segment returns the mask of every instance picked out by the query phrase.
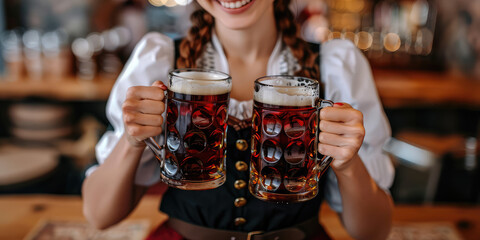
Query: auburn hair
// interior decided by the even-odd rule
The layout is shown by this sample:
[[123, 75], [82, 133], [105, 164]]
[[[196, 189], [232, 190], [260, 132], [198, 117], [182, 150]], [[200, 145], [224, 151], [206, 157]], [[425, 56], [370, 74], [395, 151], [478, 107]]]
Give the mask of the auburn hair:
[[[274, 14], [276, 22], [276, 28], [282, 35], [282, 41], [290, 48], [293, 55], [297, 60], [301, 68], [294, 75], [316, 79], [320, 81], [318, 78], [320, 72], [317, 60], [318, 52], [313, 52], [307, 42], [300, 38], [299, 33], [299, 29], [295, 21], [295, 17], [289, 7], [291, 0], [275, 0], [274, 5]], [[196, 67], [196, 61], [203, 53], [206, 43], [211, 42], [212, 30], [215, 23], [214, 17], [202, 8], [200, 8], [192, 13], [191, 18], [192, 25], [186, 37], [181, 42], [179, 46], [179, 56], [177, 59], [177, 67], [182, 68], [192, 68]]]

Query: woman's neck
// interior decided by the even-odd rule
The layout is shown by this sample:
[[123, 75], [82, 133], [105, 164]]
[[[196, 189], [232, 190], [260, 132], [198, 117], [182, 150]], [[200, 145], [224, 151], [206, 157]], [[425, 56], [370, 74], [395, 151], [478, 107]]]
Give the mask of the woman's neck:
[[227, 58], [233, 58], [249, 62], [257, 60], [259, 58], [269, 57], [275, 46], [278, 35], [276, 28], [273, 6], [270, 10], [265, 13], [259, 21], [248, 28], [242, 29], [230, 29], [226, 27], [219, 22], [216, 23], [215, 28], [216, 33], [223, 47]]

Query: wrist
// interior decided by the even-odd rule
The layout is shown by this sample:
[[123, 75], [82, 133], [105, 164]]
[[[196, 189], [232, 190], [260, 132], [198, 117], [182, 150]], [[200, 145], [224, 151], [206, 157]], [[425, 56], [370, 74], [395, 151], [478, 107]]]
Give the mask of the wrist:
[[142, 151], [145, 149], [146, 145], [144, 141], [139, 141], [126, 134], [124, 134], [123, 137], [127, 144], [127, 147], [132, 150]]
[[352, 177], [360, 168], [363, 163], [357, 153], [354, 157], [347, 162], [339, 166], [332, 165], [332, 168], [337, 176], [341, 175], [342, 176], [348, 177]]

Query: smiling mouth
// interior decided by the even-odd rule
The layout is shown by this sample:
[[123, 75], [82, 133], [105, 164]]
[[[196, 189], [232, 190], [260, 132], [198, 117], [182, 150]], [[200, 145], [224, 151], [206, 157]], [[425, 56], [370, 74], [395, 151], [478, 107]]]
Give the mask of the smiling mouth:
[[242, 7], [246, 5], [252, 1], [253, 0], [246, 0], [228, 1], [229, 2], [225, 1], [218, 0], [218, 1], [224, 8], [231, 9], [237, 9]]

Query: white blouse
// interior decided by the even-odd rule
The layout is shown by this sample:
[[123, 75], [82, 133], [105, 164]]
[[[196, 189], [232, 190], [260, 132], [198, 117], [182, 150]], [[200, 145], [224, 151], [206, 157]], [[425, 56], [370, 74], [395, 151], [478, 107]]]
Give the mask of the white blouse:
[[[324, 85], [325, 98], [337, 102], [347, 102], [363, 113], [366, 135], [359, 154], [371, 176], [379, 186], [387, 192], [393, 181], [394, 169], [389, 157], [382, 151], [382, 147], [391, 135], [390, 127], [379, 99], [368, 62], [361, 52], [349, 40], [332, 40], [322, 44], [320, 68]], [[112, 89], [106, 108], [106, 115], [114, 130], [105, 133], [96, 146], [96, 157], [99, 164], [103, 163], [114, 147], [124, 132], [121, 107], [125, 99], [127, 89], [131, 86], [150, 86], [156, 79], [168, 84], [168, 72], [174, 68], [174, 45], [173, 40], [159, 33], [147, 33], [137, 45], [118, 79]], [[293, 74], [299, 66], [289, 49], [282, 42], [280, 37], [268, 61], [267, 75], [288, 74]], [[204, 55], [196, 61], [199, 66], [229, 73], [228, 63], [222, 47], [217, 37], [213, 34], [211, 43], [207, 45]], [[139, 185], [150, 186], [160, 181], [160, 167], [150, 150], [146, 148], [139, 164], [134, 182]], [[333, 209], [339, 212], [343, 209], [336, 177], [333, 171], [328, 171], [325, 198]], [[229, 108], [229, 114], [240, 119], [245, 119], [251, 117], [252, 111], [252, 101], [239, 101], [231, 98]], [[87, 171], [87, 176], [96, 169], [95, 165]]]

